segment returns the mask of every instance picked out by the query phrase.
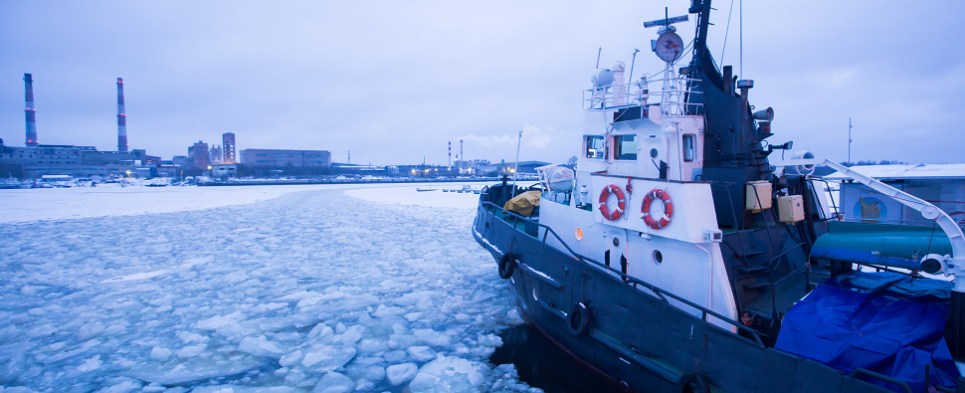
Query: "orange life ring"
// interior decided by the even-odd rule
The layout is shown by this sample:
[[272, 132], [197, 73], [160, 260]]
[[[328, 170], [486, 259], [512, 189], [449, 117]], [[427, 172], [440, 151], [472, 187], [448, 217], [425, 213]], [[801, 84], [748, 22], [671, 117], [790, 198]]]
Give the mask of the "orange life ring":
[[[611, 221], [619, 219], [622, 215], [626, 207], [626, 200], [625, 195], [619, 187], [613, 184], [610, 184], [603, 188], [599, 198], [600, 211], [603, 217]], [[607, 201], [611, 194], [617, 196], [617, 208], [611, 211], [607, 205]]]
[[[648, 192], [644, 198], [641, 210], [643, 214], [642, 217], [646, 225], [653, 229], [661, 229], [669, 225], [673, 214], [673, 203], [668, 193], [660, 189], [654, 189]], [[650, 213], [650, 207], [652, 202], [658, 198], [664, 205], [664, 214], [659, 220], [655, 219]]]

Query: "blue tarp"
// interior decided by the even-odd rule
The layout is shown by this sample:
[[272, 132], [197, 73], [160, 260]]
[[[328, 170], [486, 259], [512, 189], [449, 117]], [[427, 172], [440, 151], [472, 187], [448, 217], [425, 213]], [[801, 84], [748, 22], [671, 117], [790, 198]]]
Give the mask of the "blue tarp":
[[[821, 285], [793, 307], [785, 316], [775, 348], [823, 363], [846, 374], [861, 368], [889, 376], [906, 382], [916, 392], [924, 392], [925, 366], [931, 367], [931, 384], [954, 388], [959, 374], [944, 338], [951, 283], [933, 280], [917, 279], [895, 273], [871, 273], [857, 272], [838, 277]], [[899, 391], [897, 385], [881, 384]]]

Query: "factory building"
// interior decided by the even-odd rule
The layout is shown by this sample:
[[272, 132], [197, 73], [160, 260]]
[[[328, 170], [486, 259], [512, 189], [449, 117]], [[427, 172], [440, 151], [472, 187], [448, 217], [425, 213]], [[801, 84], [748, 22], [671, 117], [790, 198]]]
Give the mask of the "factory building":
[[89, 146], [59, 145], [38, 145], [26, 147], [5, 146], [0, 139], [0, 177], [40, 178], [45, 175], [68, 175], [80, 178], [99, 176], [104, 177], [122, 177], [140, 167], [156, 165], [160, 161], [159, 157], [147, 155], [145, 150], [135, 149], [129, 152], [98, 151], [95, 147]]
[[247, 166], [255, 168], [283, 168], [287, 167], [306, 168], [323, 168], [327, 169], [331, 167], [331, 155], [329, 151], [321, 150], [293, 150], [271, 149], [245, 149], [241, 151], [241, 163]]
[[230, 178], [237, 177], [238, 173], [238, 164], [213, 164], [211, 172], [211, 176], [217, 178]]
[[188, 148], [188, 162], [190, 167], [197, 169], [207, 169], [211, 164], [210, 151], [207, 143], [200, 140]]
[[117, 78], [118, 132], [118, 151], [98, 151], [94, 146], [54, 145], [39, 144], [32, 74], [26, 72], [23, 77], [25, 90], [25, 147], [6, 146], [0, 138], [0, 177], [40, 178], [46, 175], [65, 175], [75, 177], [112, 177], [129, 176], [134, 173], [148, 172], [160, 161], [159, 157], [147, 155], [146, 151], [140, 149], [128, 150], [122, 78]]

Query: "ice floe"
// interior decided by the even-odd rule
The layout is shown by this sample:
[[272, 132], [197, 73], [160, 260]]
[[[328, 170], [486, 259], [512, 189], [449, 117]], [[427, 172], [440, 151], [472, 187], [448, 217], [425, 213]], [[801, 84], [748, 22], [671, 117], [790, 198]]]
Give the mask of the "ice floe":
[[[0, 320], [7, 321], [0, 329], [0, 392], [38, 391], [175, 392], [346, 392], [517, 391], [530, 389], [520, 382], [511, 366], [493, 367], [486, 359], [501, 342], [496, 332], [519, 322], [507, 284], [498, 278], [492, 258], [474, 243], [469, 230], [474, 213], [475, 195], [449, 193], [414, 199], [414, 186], [348, 191], [322, 188], [299, 192], [246, 188], [262, 197], [203, 210], [170, 209], [135, 215], [72, 214], [66, 206], [58, 214], [0, 224]], [[177, 199], [166, 193], [143, 193], [136, 203], [147, 206]], [[219, 198], [219, 193], [206, 191], [190, 198]], [[126, 200], [111, 194], [104, 204]], [[233, 190], [225, 198], [243, 199]], [[432, 200], [452, 197], [443, 204]]]

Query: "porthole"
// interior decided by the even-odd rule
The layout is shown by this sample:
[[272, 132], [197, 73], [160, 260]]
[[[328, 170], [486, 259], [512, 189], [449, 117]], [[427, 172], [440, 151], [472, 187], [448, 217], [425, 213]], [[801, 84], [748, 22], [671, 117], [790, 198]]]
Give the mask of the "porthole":
[[658, 250], [654, 250], [653, 253], [653, 259], [655, 263], [660, 264], [662, 263], [663, 259], [662, 253]]

